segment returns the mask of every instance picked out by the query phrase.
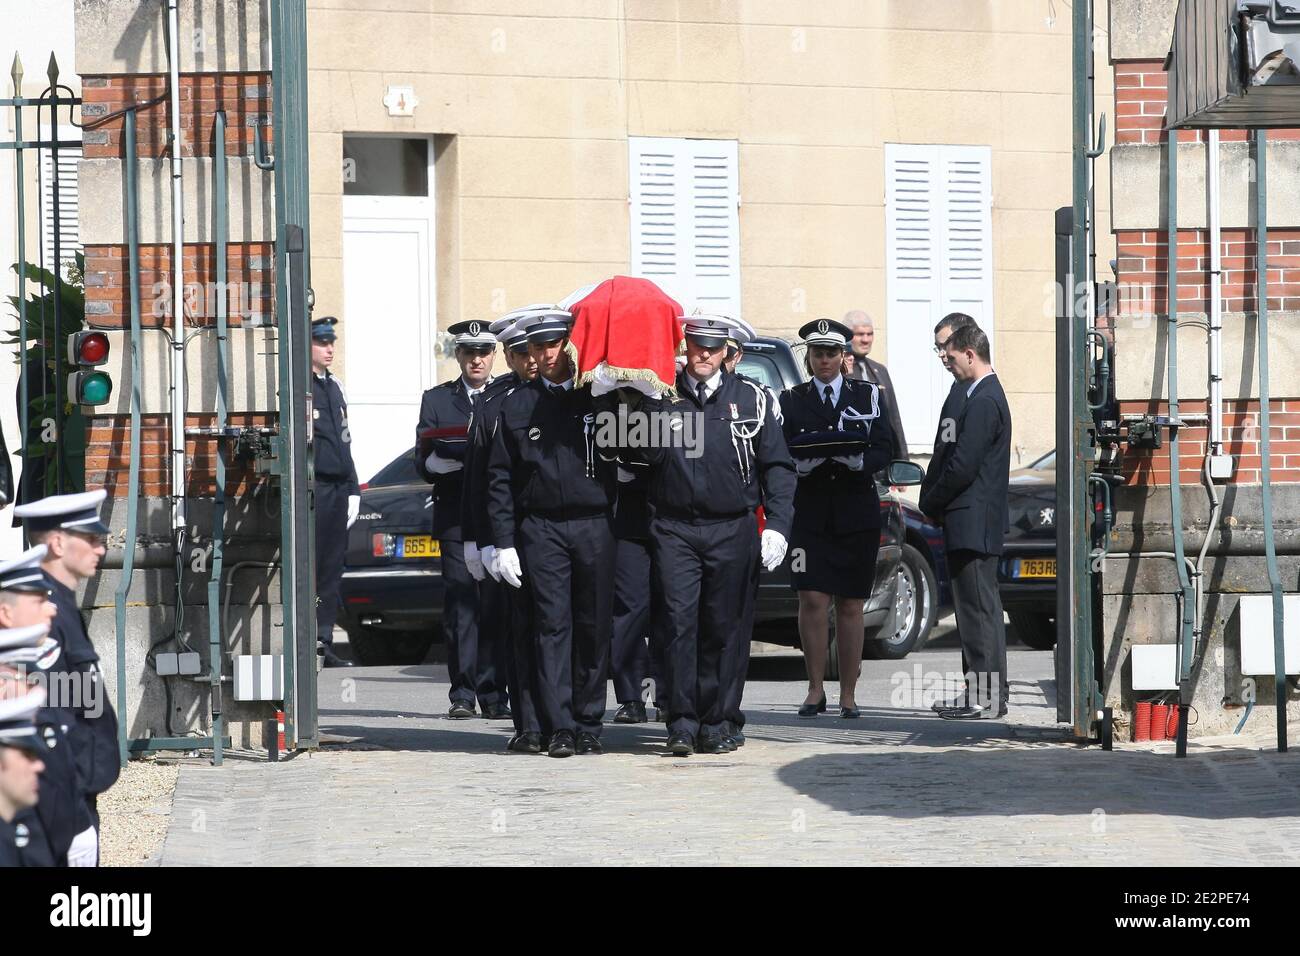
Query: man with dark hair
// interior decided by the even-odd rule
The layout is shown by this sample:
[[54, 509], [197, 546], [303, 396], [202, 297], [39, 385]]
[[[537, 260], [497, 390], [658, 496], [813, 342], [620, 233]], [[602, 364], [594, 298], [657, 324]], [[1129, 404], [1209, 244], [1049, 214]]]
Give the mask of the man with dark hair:
[[850, 349], [846, 351], [846, 358], [851, 356], [845, 376], [850, 379], [869, 382], [876, 385], [879, 390], [881, 407], [889, 424], [892, 438], [891, 455], [893, 459], [909, 459], [908, 451], [895, 389], [887, 369], [883, 364], [868, 357], [874, 343], [874, 324], [869, 315], [863, 310], [851, 310], [845, 314], [843, 324], [849, 328], [852, 334]]
[[997, 579], [997, 563], [1009, 525], [1007, 493], [1010, 465], [1011, 417], [1004, 390], [991, 366], [988, 336], [974, 322], [957, 327], [945, 341], [946, 364], [965, 393], [965, 402], [955, 422], [954, 439], [931, 464], [931, 481], [920, 497], [920, 510], [942, 523], [967, 684], [966, 693], [938, 712], [944, 719], [972, 719], [1002, 717], [1006, 713], [1008, 697], [1005, 632]]
[[[955, 378], [944, 401], [936, 430], [932, 456], [919, 492], [923, 497], [938, 476], [942, 467], [942, 457], [955, 439], [955, 424], [966, 399], [966, 390]], [[957, 311], [945, 316], [934, 328], [934, 350], [945, 370], [952, 373], [946, 349], [948, 339], [958, 327], [975, 323], [969, 315]]]

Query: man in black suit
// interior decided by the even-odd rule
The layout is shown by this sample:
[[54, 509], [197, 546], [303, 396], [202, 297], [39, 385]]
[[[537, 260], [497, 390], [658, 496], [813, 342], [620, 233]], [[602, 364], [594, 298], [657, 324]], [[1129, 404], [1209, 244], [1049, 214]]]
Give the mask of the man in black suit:
[[907, 460], [909, 456], [895, 390], [886, 367], [868, 357], [874, 342], [874, 325], [868, 314], [860, 310], [852, 310], [845, 314], [844, 323], [851, 331], [853, 336], [850, 345], [853, 356], [852, 368], [847, 374], [847, 378], [876, 384], [880, 392], [881, 408], [889, 424], [892, 438], [891, 459]]
[[1007, 493], [1010, 464], [1011, 416], [1004, 391], [991, 366], [988, 336], [974, 323], [955, 329], [944, 346], [950, 371], [966, 392], [965, 402], [956, 419], [954, 440], [930, 463], [933, 479], [920, 497], [921, 511], [942, 522], [967, 685], [966, 695], [939, 713], [944, 719], [972, 719], [1000, 717], [1006, 714], [1008, 695], [1005, 632], [997, 579], [997, 563], [1009, 525]]

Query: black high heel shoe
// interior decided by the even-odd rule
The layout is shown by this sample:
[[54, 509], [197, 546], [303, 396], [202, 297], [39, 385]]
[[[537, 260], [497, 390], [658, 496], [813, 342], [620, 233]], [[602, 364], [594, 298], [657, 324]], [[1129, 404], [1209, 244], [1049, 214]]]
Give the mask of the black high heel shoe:
[[843, 719], [855, 719], [861, 716], [860, 709], [856, 706], [841, 706], [839, 712], [839, 717]]
[[818, 714], [826, 712], [827, 708], [827, 700], [824, 692], [819, 702], [812, 704], [805, 704], [801, 705], [798, 711], [798, 717], [803, 718], [815, 718]]

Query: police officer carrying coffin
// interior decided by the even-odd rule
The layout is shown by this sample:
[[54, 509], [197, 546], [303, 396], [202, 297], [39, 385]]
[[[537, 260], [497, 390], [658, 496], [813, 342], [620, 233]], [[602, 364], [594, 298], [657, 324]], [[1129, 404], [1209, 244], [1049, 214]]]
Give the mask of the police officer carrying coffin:
[[[498, 582], [487, 496], [487, 471], [490, 443], [505, 397], [537, 377], [537, 364], [529, 353], [526, 332], [518, 327], [519, 311], [495, 320], [489, 328], [503, 345], [510, 372], [492, 379], [477, 402], [471, 421], [465, 459], [465, 477], [462, 501], [462, 534], [467, 547], [474, 542], [480, 556], [480, 569], [470, 565], [470, 571], [479, 581], [489, 576], [494, 584]], [[508, 751], [535, 754], [541, 751], [542, 728], [537, 714], [535, 687], [536, 676], [531, 633], [531, 599], [527, 589], [504, 586], [496, 589], [501, 605], [498, 641], [505, 647], [505, 672], [514, 731], [507, 745]]]
[[44, 587], [57, 608], [51, 631], [60, 651], [45, 670], [50, 688], [49, 706], [58, 716], [58, 722], [66, 728], [91, 822], [98, 833], [97, 797], [115, 783], [121, 770], [117, 719], [99, 670], [99, 656], [92, 645], [78, 603], [76, 587], [97, 575], [109, 529], [100, 518], [99, 509], [107, 493], [103, 489], [83, 493], [53, 496], [19, 506], [15, 510], [33, 544], [47, 546], [43, 558], [32, 551], [23, 556], [30, 566], [5, 577], [3, 587], [6, 592], [26, 585], [38, 586], [34, 564], [38, 559]]
[[23, 866], [16, 828], [16, 819], [21, 812], [36, 806], [40, 798], [40, 775], [45, 768], [41, 756], [40, 736], [35, 721], [36, 713], [45, 701], [45, 691], [37, 687], [24, 695], [9, 699], [0, 697], [0, 868]]
[[523, 321], [539, 378], [505, 397], [492, 442], [488, 473], [488, 490], [498, 574], [513, 587], [529, 586], [533, 603], [539, 717], [550, 733], [549, 756], [602, 752], [599, 739], [604, 715], [611, 629], [615, 546], [612, 522], [616, 468], [598, 453], [591, 389], [574, 389], [576, 368], [568, 337], [572, 316], [557, 310], [529, 315]]
[[852, 330], [837, 321], [822, 319], [805, 324], [798, 332], [808, 348], [806, 360], [812, 379], [782, 392], [785, 434], [800, 476], [794, 504], [792, 583], [798, 593], [800, 637], [809, 677], [809, 691], [798, 716], [813, 717], [827, 708], [823, 683], [828, 643], [828, 611], [834, 602], [840, 678], [840, 717], [855, 718], [861, 715], [854, 699], [864, 640], [863, 605], [872, 593], [881, 528], [880, 505], [873, 475], [889, 464], [893, 442], [888, 417], [882, 411], [880, 387], [870, 382], [846, 378], [842, 373], [844, 355], [852, 338]]
[[[676, 755], [729, 752], [742, 742], [739, 728], [727, 719], [728, 697], [734, 695], [738, 714], [739, 693], [728, 690], [744, 680], [737, 661], [749, 650], [750, 603], [756, 599], [759, 564], [773, 570], [783, 560], [791, 524], [795, 473], [767, 391], [722, 369], [727, 339], [734, 336], [742, 345], [753, 333], [743, 322], [722, 316], [685, 317], [686, 365], [677, 375], [677, 400], [646, 401], [641, 407], [658, 416], [668, 416], [672, 440], [642, 452], [651, 468], [649, 491], [652, 562], [664, 612], [657, 618], [668, 672], [668, 749]], [[760, 537], [755, 513], [759, 504], [765, 508], [767, 526]], [[692, 436], [685, 435], [687, 414], [699, 425]]]
[[313, 417], [315, 540], [318, 648], [326, 667], [352, 666], [351, 662], [337, 656], [333, 649], [333, 633], [340, 606], [340, 589], [347, 544], [347, 531], [356, 520], [360, 505], [360, 488], [352, 455], [346, 396], [338, 379], [328, 371], [334, 356], [337, 318], [328, 316], [312, 322]]
[[[53, 711], [43, 706], [34, 717], [39, 739], [39, 754], [45, 768], [40, 774], [41, 800], [36, 807], [20, 812], [15, 821], [15, 833], [22, 863], [24, 867], [95, 866], [97, 857], [98, 841], [76, 772], [76, 766], [67, 738]], [[48, 635], [50, 624], [44, 621], [30, 626], [0, 629], [0, 699], [25, 694], [27, 682], [38, 680], [43, 664], [48, 667], [59, 646]], [[40, 596], [52, 618], [53, 605]]]

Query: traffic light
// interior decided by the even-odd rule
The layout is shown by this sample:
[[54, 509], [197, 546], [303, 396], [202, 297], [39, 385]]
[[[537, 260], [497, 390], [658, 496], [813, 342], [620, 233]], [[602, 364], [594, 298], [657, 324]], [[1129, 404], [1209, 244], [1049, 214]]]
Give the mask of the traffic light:
[[78, 368], [69, 374], [67, 395], [69, 401], [79, 405], [100, 405], [109, 401], [112, 393], [112, 381], [107, 372], [94, 368], [106, 363], [109, 357], [110, 347], [108, 336], [102, 331], [84, 330], [70, 334], [68, 341], [68, 363]]

